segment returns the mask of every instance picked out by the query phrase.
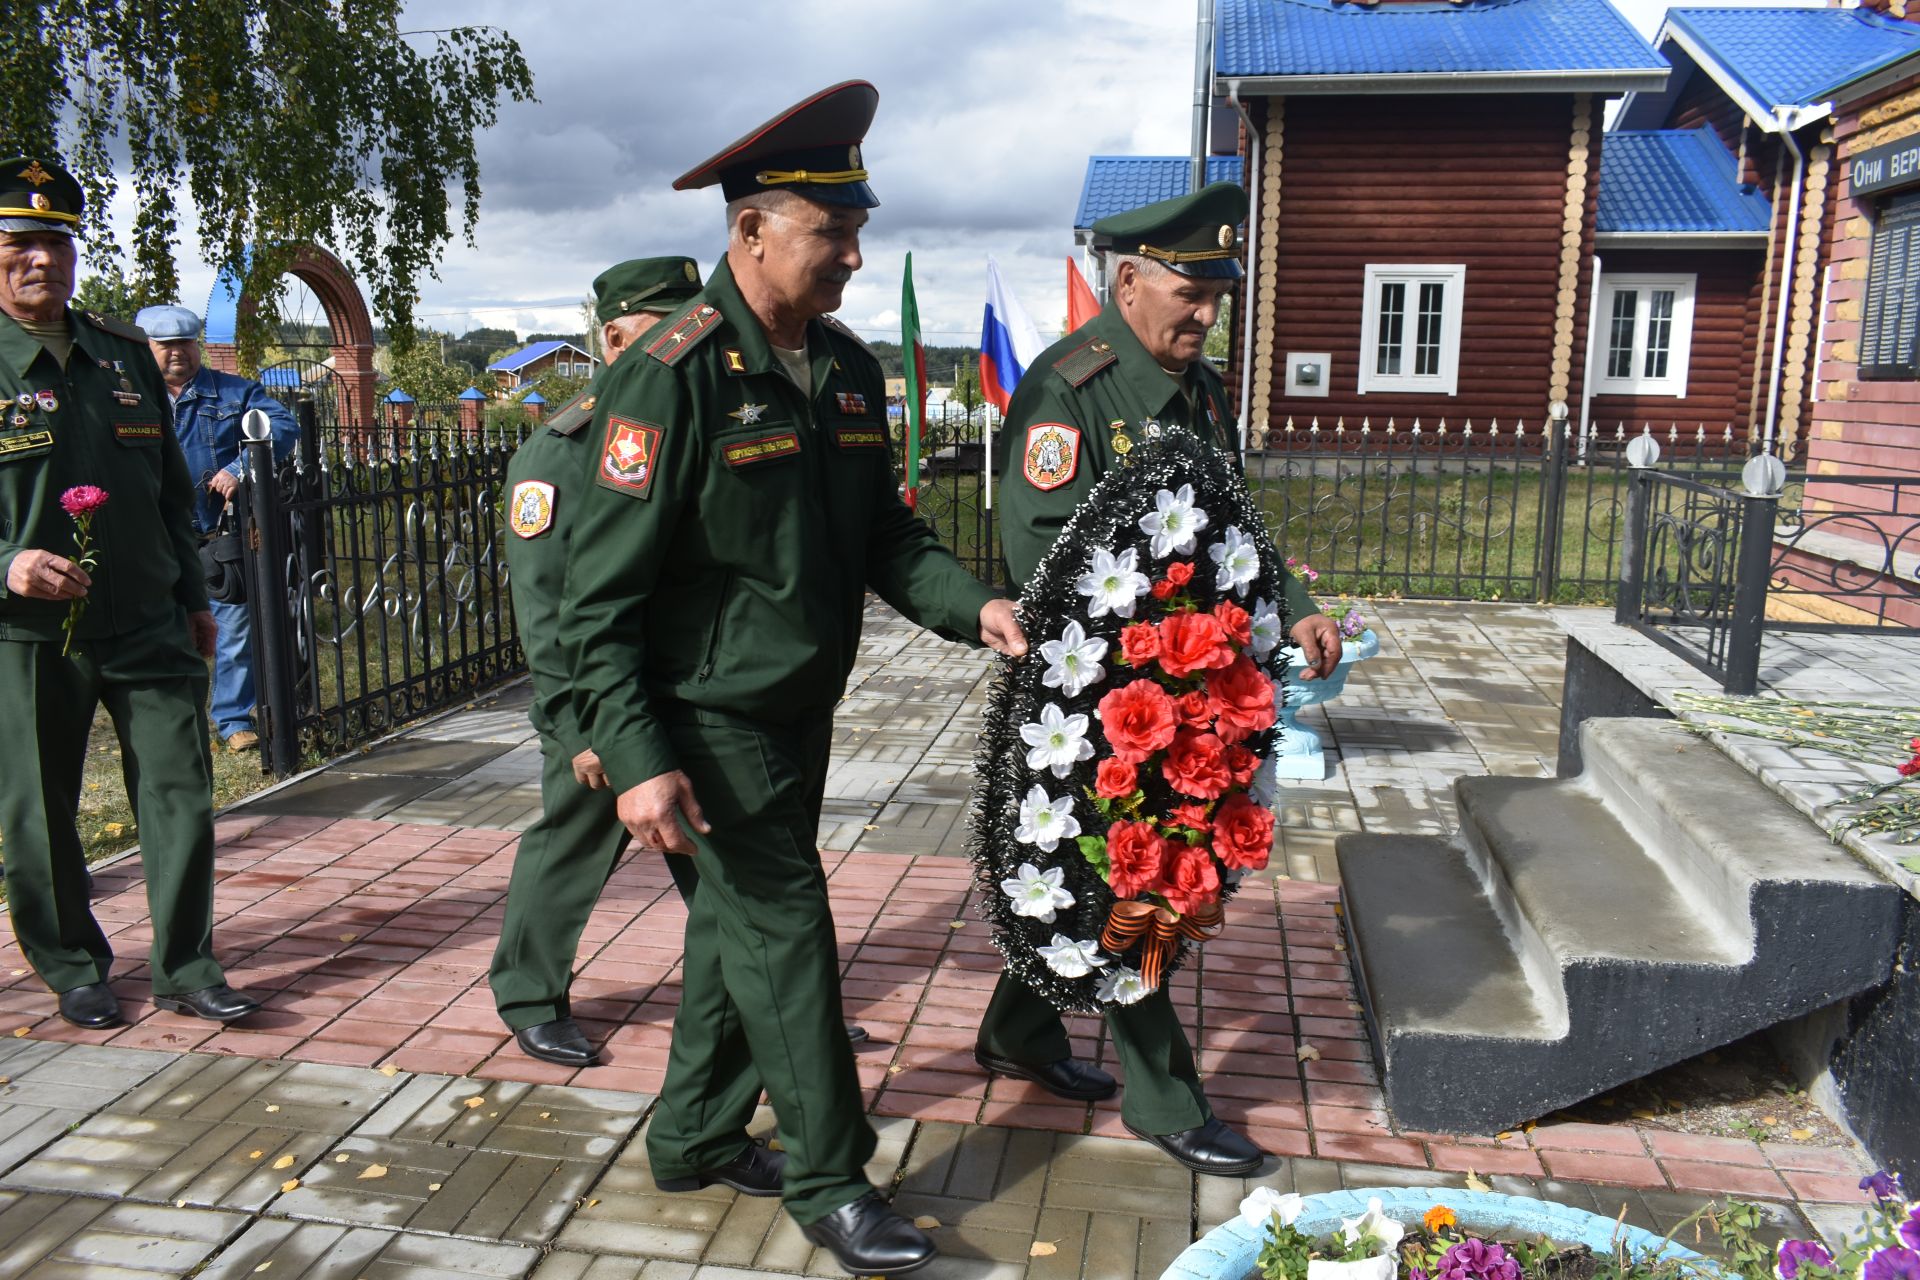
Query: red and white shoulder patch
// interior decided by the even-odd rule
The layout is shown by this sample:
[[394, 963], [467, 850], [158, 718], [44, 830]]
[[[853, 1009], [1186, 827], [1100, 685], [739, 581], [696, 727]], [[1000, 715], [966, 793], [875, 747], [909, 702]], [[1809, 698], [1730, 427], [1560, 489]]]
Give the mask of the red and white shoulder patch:
[[1033, 425], [1027, 429], [1023, 459], [1023, 473], [1027, 481], [1036, 488], [1045, 491], [1056, 489], [1070, 482], [1077, 473], [1082, 436], [1078, 429], [1068, 424], [1047, 422]]
[[597, 483], [643, 499], [648, 497], [657, 468], [663, 433], [662, 428], [610, 415]]

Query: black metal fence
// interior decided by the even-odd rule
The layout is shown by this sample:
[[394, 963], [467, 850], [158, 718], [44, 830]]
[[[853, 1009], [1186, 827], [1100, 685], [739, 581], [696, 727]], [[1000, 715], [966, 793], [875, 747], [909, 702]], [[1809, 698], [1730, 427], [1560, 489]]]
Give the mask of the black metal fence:
[[304, 760], [336, 754], [421, 715], [452, 706], [524, 670], [524, 657], [515, 630], [503, 551], [506, 527], [501, 508], [507, 463], [527, 431], [462, 418], [459, 406], [384, 406], [381, 424], [365, 429], [322, 421], [312, 398], [295, 397], [302, 437], [293, 458], [273, 467], [266, 442], [249, 445], [251, 609], [261, 667], [264, 761], [276, 773], [290, 772]]

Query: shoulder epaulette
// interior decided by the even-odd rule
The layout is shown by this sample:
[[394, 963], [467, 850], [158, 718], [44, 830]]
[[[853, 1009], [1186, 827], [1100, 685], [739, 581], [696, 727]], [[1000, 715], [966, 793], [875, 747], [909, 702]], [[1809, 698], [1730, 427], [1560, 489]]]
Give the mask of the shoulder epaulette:
[[677, 315], [662, 323], [659, 334], [646, 346], [646, 354], [670, 366], [678, 363], [708, 334], [718, 327], [722, 318], [720, 311], [710, 303], [696, 301]]
[[144, 344], [148, 341], [146, 332], [135, 325], [112, 316], [89, 310], [78, 310], [75, 314], [95, 327], [108, 333]]
[[1077, 387], [1082, 385], [1096, 373], [1115, 362], [1117, 358], [1108, 342], [1095, 337], [1055, 362], [1052, 367], [1071, 385]]
[[878, 360], [877, 355], [863, 338], [835, 316], [828, 314], [820, 317], [823, 324], [836, 333], [849, 339], [868, 355]]
[[552, 433], [563, 436], [571, 436], [591, 420], [596, 397], [589, 392], [583, 392], [566, 403], [548, 419], [548, 428]]

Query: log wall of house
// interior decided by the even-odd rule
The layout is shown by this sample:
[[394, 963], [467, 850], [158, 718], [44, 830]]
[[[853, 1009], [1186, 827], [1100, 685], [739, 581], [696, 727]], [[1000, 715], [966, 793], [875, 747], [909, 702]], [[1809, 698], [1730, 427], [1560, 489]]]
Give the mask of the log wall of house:
[[[1255, 281], [1271, 277], [1271, 329], [1263, 323], [1255, 355], [1271, 341], [1270, 374], [1252, 399], [1268, 424], [1371, 420], [1374, 424], [1498, 419], [1539, 424], [1551, 398], [1556, 353], [1567, 361], [1568, 402], [1577, 406], [1584, 367], [1602, 102], [1591, 100], [1589, 127], [1575, 150], [1576, 97], [1570, 95], [1294, 97], [1284, 103], [1284, 151], [1263, 167], [1276, 182], [1277, 211], [1262, 205], [1275, 232], [1261, 244]], [[1466, 266], [1457, 395], [1357, 392], [1365, 266], [1426, 263]], [[1288, 352], [1329, 352], [1332, 360], [1328, 397], [1287, 397], [1284, 364]], [[1573, 327], [1556, 334], [1556, 312], [1571, 306]], [[1263, 121], [1279, 114], [1267, 103]]]
[[[1704, 125], [1711, 126], [1727, 150], [1737, 157], [1741, 156], [1741, 140], [1748, 123], [1745, 113], [1705, 72], [1696, 67], [1690, 72], [1687, 83], [1673, 101], [1665, 127], [1675, 129], [1696, 129]], [[1749, 171], [1741, 176], [1744, 181], [1759, 181], [1752, 169], [1758, 157], [1748, 156]]]
[[[1760, 330], [1758, 293], [1763, 253], [1759, 250], [1613, 250], [1601, 252], [1603, 277], [1642, 274], [1692, 274], [1697, 277], [1686, 395], [1682, 397], [1603, 394], [1596, 390], [1591, 400], [1590, 419], [1605, 430], [1622, 421], [1631, 429], [1646, 424], [1662, 429], [1678, 423], [1684, 433], [1702, 425], [1723, 435], [1730, 424], [1735, 438], [1745, 440], [1751, 411], [1751, 373]], [[1608, 317], [1597, 316], [1596, 361], [1603, 360]]]

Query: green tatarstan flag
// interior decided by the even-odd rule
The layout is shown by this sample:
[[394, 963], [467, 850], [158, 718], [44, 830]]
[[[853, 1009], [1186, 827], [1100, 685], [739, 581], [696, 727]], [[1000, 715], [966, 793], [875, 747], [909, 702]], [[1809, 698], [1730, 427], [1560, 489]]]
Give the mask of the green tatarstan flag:
[[920, 338], [920, 325], [912, 277], [911, 256], [908, 252], [903, 277], [902, 326], [903, 371], [905, 376], [906, 448], [905, 499], [910, 509], [916, 507], [919, 479], [920, 454], [927, 385], [924, 350]]

